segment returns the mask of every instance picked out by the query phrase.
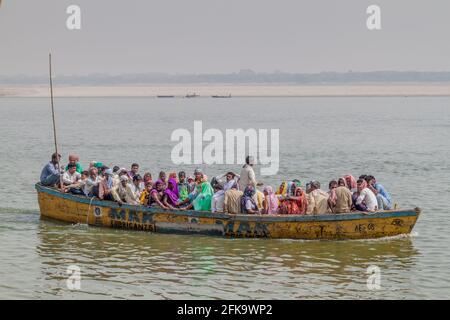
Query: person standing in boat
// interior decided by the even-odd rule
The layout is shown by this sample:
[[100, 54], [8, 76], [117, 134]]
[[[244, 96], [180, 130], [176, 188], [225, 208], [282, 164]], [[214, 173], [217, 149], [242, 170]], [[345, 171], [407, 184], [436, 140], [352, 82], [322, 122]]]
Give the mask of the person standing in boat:
[[246, 160], [246, 164], [242, 167], [239, 180], [239, 186], [240, 190], [244, 191], [247, 186], [251, 186], [256, 190], [257, 183], [255, 173], [253, 169], [253, 167], [255, 163], [254, 157], [252, 156], [247, 156], [245, 162]]
[[58, 163], [61, 158], [60, 154], [53, 153], [51, 159], [51, 160], [43, 169], [40, 176], [40, 183], [44, 186], [53, 186], [59, 183], [60, 181], [60, 176], [63, 172], [59, 167]]

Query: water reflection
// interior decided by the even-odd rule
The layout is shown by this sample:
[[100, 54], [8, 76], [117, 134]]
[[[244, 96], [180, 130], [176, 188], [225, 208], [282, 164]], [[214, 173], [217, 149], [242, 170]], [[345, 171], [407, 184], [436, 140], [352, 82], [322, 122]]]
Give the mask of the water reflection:
[[[409, 271], [414, 265], [419, 253], [410, 238], [363, 241], [314, 241], [234, 239], [200, 236], [170, 235], [103, 229], [77, 225], [71, 226], [42, 220], [38, 229], [38, 240], [37, 252], [41, 259], [42, 280], [47, 285], [44, 293], [53, 296], [84, 298], [166, 298], [170, 299], [225, 298], [282, 299], [352, 297], [384, 297], [398, 289], [396, 284], [408, 283]], [[368, 291], [366, 287], [366, 268], [370, 265], [378, 265], [382, 272], [384, 290], [377, 292]], [[65, 286], [66, 268], [73, 264], [78, 265], [82, 272], [82, 291], [69, 292]]]

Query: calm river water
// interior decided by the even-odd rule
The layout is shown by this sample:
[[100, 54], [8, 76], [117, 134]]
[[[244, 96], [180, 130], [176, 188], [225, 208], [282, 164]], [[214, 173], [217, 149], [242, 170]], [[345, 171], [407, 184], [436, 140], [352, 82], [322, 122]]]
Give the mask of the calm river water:
[[[49, 299], [72, 298], [102, 299], [107, 298], [201, 299], [313, 299], [326, 298], [387, 299], [450, 298], [449, 174], [450, 170], [450, 97], [411, 98], [403, 97], [368, 98], [234, 98], [230, 99], [82, 98], [61, 98], [55, 100], [61, 152], [65, 161], [69, 152], [78, 153], [85, 168], [91, 160], [128, 167], [133, 162], [139, 162], [142, 171], [151, 171], [155, 177], [161, 169], [168, 171], [180, 169], [171, 162], [171, 151], [175, 144], [170, 138], [173, 130], [184, 127], [193, 133], [194, 120], [203, 120], [203, 129], [280, 129], [280, 167], [277, 175], [257, 177], [266, 184], [277, 185], [285, 178], [318, 179], [327, 189], [328, 181], [349, 172], [355, 175], [372, 174], [390, 191], [400, 207], [421, 207], [423, 212], [411, 236], [367, 241], [307, 241], [252, 239], [230, 239], [200, 236], [168, 235], [112, 230], [40, 220], [34, 184], [53, 150], [49, 99], [29, 98], [0, 98], [0, 176], [4, 179], [0, 186], [0, 298], [28, 298]], [[75, 264], [81, 269], [81, 289], [73, 292], [66, 287], [67, 267]], [[367, 267], [377, 265], [381, 272], [381, 289], [372, 291], [367, 288]], [[203, 169], [211, 176], [229, 169], [239, 171], [239, 165], [203, 165]], [[195, 165], [187, 165], [182, 167], [191, 174]]]

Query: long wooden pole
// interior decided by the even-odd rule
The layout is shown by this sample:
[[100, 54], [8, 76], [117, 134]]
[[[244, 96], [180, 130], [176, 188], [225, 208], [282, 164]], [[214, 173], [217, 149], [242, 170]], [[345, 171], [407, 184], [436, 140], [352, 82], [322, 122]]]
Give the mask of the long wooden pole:
[[[52, 113], [53, 131], [54, 140], [56, 157], [58, 162], [58, 170], [61, 171], [60, 161], [59, 157], [57, 140], [56, 129], [56, 125], [54, 108], [53, 93], [52, 72], [52, 68], [51, 53], [49, 53], [49, 70], [50, 86], [51, 106]], [[62, 189], [63, 185], [62, 180], [62, 176], [60, 173], [60, 186]]]

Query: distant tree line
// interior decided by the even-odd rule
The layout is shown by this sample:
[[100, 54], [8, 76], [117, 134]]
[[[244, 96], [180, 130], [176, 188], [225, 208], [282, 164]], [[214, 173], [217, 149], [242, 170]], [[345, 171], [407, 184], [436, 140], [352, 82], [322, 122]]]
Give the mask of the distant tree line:
[[[257, 73], [250, 70], [241, 70], [240, 72], [224, 74], [176, 74], [154, 73], [124, 74], [114, 75], [98, 73], [86, 75], [59, 75], [55, 77], [56, 84], [79, 85], [109, 85], [132, 84], [190, 84], [192, 83], [229, 84], [338, 84], [395, 82], [400, 83], [425, 82], [450, 82], [450, 72], [393, 71], [355, 72], [340, 73], [336, 72], [306, 73], [288, 73], [284, 72], [264, 73]], [[0, 76], [0, 84], [45, 84], [49, 81], [47, 76], [28, 76], [24, 75], [8, 76]]]

